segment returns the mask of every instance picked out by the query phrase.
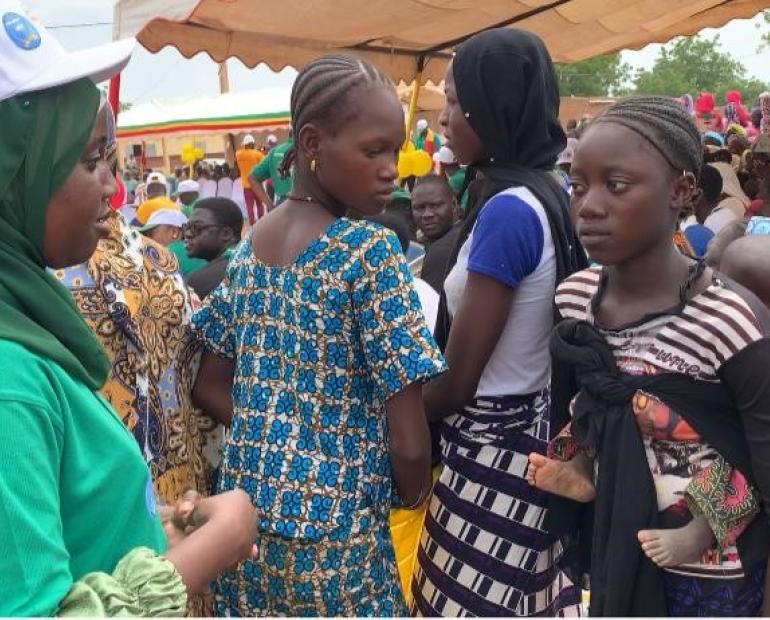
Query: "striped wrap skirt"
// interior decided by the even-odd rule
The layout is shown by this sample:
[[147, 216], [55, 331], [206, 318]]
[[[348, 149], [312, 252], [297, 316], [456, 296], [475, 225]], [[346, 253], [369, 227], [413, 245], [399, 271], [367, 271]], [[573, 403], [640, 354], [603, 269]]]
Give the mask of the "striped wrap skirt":
[[581, 589], [556, 566], [562, 551], [561, 543], [543, 529], [546, 512], [546, 494], [530, 486], [525, 479], [530, 452], [545, 453], [549, 436], [549, 393], [547, 389], [534, 395], [478, 398], [460, 414], [446, 418], [442, 426], [442, 471], [434, 490], [421, 539], [412, 586], [412, 615], [454, 617], [467, 616], [580, 616]]

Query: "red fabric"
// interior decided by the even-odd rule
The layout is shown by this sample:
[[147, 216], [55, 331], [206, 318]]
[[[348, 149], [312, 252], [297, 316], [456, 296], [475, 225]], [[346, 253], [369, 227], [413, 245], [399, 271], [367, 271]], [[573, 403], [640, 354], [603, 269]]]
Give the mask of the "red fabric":
[[[261, 201], [258, 200], [251, 188], [244, 188], [244, 194], [245, 204], [250, 224], [254, 224], [256, 220], [262, 218], [264, 211], [264, 207]], [[255, 206], [256, 208], [256, 219], [255, 216]]]
[[747, 112], [742, 104], [742, 100], [741, 93], [736, 90], [726, 92], [725, 99], [726, 103], [731, 103], [735, 104], [738, 117], [740, 123], [743, 127], [747, 127], [750, 123], [750, 116]]
[[125, 202], [126, 194], [126, 190], [124, 185], [119, 175], [115, 175], [115, 179], [117, 186], [117, 191], [115, 195], [111, 197], [110, 204], [113, 210], [116, 210], [122, 206]]
[[[116, 127], [119, 111], [120, 85], [120, 72], [111, 78], [109, 82], [108, 96], [107, 98], [115, 119]], [[110, 203], [113, 210], [116, 210], [124, 204], [126, 196], [126, 189], [119, 175], [115, 175], [115, 180], [118, 188], [116, 194], [110, 199]]]
[[757, 215], [761, 212], [765, 205], [765, 201], [761, 198], [757, 198], [752, 200], [749, 206], [746, 211], [746, 216], [753, 216]]
[[709, 113], [713, 112], [715, 107], [714, 97], [712, 93], [706, 92], [702, 92], [695, 102], [695, 112], [700, 114]]
[[117, 122], [119, 111], [120, 87], [121, 79], [120, 72], [110, 79], [109, 84], [108, 97], [108, 101], [113, 111], [114, 116], [117, 124]]

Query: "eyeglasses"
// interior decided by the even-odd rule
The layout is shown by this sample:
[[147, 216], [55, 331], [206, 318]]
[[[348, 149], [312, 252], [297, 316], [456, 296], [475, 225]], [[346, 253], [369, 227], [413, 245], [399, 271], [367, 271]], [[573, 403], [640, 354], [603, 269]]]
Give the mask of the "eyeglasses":
[[207, 224], [185, 223], [182, 228], [183, 235], [191, 237], [195, 237], [199, 235], [204, 231], [211, 228], [221, 228], [221, 225], [213, 224]]

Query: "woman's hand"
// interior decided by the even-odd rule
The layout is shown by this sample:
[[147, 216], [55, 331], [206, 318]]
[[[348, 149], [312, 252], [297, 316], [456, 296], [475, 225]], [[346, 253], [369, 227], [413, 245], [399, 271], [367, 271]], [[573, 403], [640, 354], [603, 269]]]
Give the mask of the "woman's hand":
[[241, 490], [235, 490], [219, 495], [202, 499], [196, 496], [186, 495], [179, 504], [170, 511], [164, 511], [164, 528], [169, 538], [169, 547], [166, 558], [174, 564], [190, 594], [201, 593], [220, 572], [255, 555], [254, 542], [256, 538], [257, 516], [249, 496]]
[[198, 527], [201, 523], [195, 524], [191, 518], [201, 498], [200, 494], [196, 491], [190, 490], [184, 493], [182, 497], [175, 506], [161, 506], [158, 511], [161, 522], [168, 541], [169, 548], [172, 548]]

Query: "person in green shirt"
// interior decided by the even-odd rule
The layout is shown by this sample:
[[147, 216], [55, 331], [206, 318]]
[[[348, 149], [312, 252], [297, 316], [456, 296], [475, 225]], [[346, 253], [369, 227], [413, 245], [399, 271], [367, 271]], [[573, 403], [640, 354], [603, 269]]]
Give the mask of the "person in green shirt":
[[[271, 149], [263, 159], [251, 170], [250, 177], [252, 190], [260, 201], [265, 205], [269, 211], [282, 202], [291, 191], [293, 181], [290, 174], [283, 175], [281, 165], [287, 152], [292, 148], [293, 142], [290, 138]], [[271, 181], [274, 191], [274, 199], [271, 200], [264, 188], [263, 183], [269, 179]]]
[[188, 256], [205, 259], [209, 263], [185, 280], [189, 287], [193, 289], [201, 300], [205, 299], [222, 281], [236, 245], [240, 242], [244, 221], [241, 211], [236, 203], [226, 198], [209, 198], [199, 200], [184, 230], [185, 248]]
[[[76, 63], [40, 26], [33, 25], [15, 0], [0, 0], [0, 11], [12, 16], [15, 39], [0, 42], [4, 64], [15, 68], [0, 85], [0, 274], [0, 516], [0, 616], [95, 615], [183, 615], [188, 594], [202, 592], [217, 572], [250, 555], [255, 533], [254, 509], [245, 494], [230, 494], [180, 505], [176, 510], [157, 507], [148, 468], [134, 439], [98, 392], [109, 374], [109, 358], [77, 310], [71, 295], [45, 268], [59, 269], [87, 260], [108, 230], [109, 200], [117, 191], [113, 168], [116, 149], [115, 121], [94, 84], [126, 65], [132, 47], [124, 42], [116, 43], [109, 54], [103, 47], [98, 53], [80, 52]], [[40, 48], [40, 54], [28, 55], [30, 44]], [[57, 66], [68, 73], [58, 76]]]
[[179, 264], [179, 273], [185, 278], [206, 266], [209, 262], [204, 259], [190, 257], [187, 253], [184, 239], [180, 239], [169, 244], [167, 247], [176, 257]]
[[439, 174], [443, 175], [447, 180], [457, 199], [461, 213], [465, 213], [467, 205], [468, 195], [467, 188], [465, 187], [466, 173], [466, 168], [461, 167], [450, 148], [443, 145], [433, 157], [433, 161], [439, 164]]
[[179, 182], [177, 194], [177, 203], [185, 216], [189, 217], [192, 212], [195, 202], [199, 199], [200, 187], [197, 181], [187, 179]]
[[416, 131], [413, 140], [414, 147], [418, 150], [422, 150], [426, 152], [432, 157], [442, 146], [442, 142], [440, 138], [434, 131], [430, 129], [426, 119], [419, 119], [416, 124]]

